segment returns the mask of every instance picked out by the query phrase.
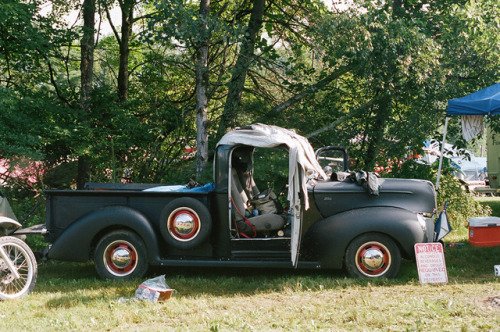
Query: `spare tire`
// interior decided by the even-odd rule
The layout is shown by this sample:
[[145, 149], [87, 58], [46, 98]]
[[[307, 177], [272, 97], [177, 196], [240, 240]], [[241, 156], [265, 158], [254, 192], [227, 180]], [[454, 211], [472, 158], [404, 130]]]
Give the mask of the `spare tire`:
[[211, 231], [212, 225], [211, 215], [207, 207], [201, 201], [188, 197], [182, 197], [174, 200], [165, 206], [160, 215], [160, 230], [165, 241], [170, 245], [179, 249], [190, 249], [198, 246], [204, 242], [208, 237]]

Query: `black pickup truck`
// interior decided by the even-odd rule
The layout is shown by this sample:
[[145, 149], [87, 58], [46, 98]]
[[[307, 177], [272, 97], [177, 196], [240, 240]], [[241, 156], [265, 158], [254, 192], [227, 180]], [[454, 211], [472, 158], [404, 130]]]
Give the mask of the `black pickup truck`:
[[[227, 133], [218, 144], [214, 159], [214, 182], [205, 186], [193, 188], [138, 184], [89, 184], [87, 190], [49, 190], [45, 192], [47, 199], [47, 224], [33, 228], [46, 235], [45, 240], [50, 244], [45, 252], [49, 259], [80, 262], [93, 260], [98, 273], [102, 278], [122, 279], [143, 276], [149, 266], [254, 267], [328, 269], [340, 269], [344, 267], [351, 276], [368, 278], [397, 276], [403, 258], [414, 258], [414, 243], [431, 242], [435, 239], [434, 224], [436, 201], [434, 187], [429, 181], [417, 180], [372, 178], [371, 183], [356, 181], [354, 174], [346, 173], [349, 163], [346, 149], [337, 147], [326, 147], [314, 152], [306, 139], [292, 131], [272, 126], [257, 124]], [[258, 187], [269, 184], [277, 185], [278, 177], [261, 181], [261, 175], [253, 170], [268, 169], [270, 174], [276, 171], [277, 164], [286, 165], [280, 172], [283, 181], [282, 190], [273, 195], [270, 190], [260, 191]], [[266, 210], [253, 203], [260, 197], [275, 205], [276, 209]], [[34, 231], [26, 228], [17, 232], [26, 234]]]

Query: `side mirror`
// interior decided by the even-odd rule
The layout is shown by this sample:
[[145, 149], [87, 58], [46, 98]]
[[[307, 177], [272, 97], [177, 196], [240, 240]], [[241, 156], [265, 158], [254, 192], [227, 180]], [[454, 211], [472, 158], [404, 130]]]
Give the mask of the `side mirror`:
[[317, 150], [315, 154], [318, 161], [325, 172], [329, 176], [334, 172], [344, 171], [348, 171], [349, 167], [349, 159], [347, 150], [345, 147], [337, 146], [327, 146], [321, 148]]

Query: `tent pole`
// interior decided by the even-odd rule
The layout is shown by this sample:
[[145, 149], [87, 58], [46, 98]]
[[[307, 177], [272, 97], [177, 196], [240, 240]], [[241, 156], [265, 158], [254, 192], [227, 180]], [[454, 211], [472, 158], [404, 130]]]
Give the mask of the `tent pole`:
[[436, 182], [436, 186], [435, 187], [437, 192], [439, 189], [439, 185], [442, 167], [442, 165], [444, 154], [444, 148], [446, 140], [447, 130], [449, 119], [449, 117], [446, 117], [445, 120], [445, 125], [444, 129], [443, 138], [441, 146], [441, 153], [439, 162], [437, 178]]

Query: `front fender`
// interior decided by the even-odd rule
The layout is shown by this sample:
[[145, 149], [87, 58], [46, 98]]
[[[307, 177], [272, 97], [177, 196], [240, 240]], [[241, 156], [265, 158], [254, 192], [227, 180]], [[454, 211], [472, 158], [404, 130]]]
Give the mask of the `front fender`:
[[106, 229], [126, 228], [136, 232], [143, 239], [148, 251], [148, 256], [150, 261], [158, 260], [159, 256], [158, 241], [153, 228], [146, 217], [138, 211], [124, 206], [112, 206], [100, 209], [80, 218], [70, 225], [53, 243], [48, 253], [49, 258], [58, 260], [84, 262], [90, 260], [92, 245], [96, 236]]
[[390, 207], [373, 207], [347, 211], [324, 219], [314, 224], [304, 236], [304, 249], [309, 258], [320, 261], [322, 267], [338, 269], [342, 268], [344, 255], [348, 245], [353, 239], [362, 234], [373, 232], [385, 234], [393, 238], [403, 251], [403, 256], [412, 257], [414, 244], [428, 241], [425, 233], [417, 218], [417, 214], [403, 209]]
[[6, 236], [12, 234], [16, 229], [21, 228], [21, 224], [15, 220], [4, 216], [0, 216], [0, 236]]

